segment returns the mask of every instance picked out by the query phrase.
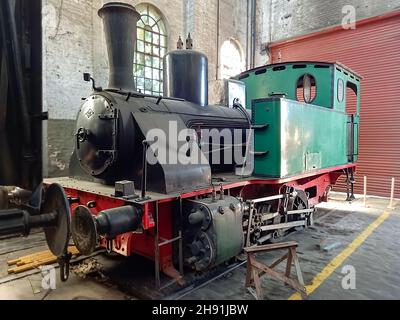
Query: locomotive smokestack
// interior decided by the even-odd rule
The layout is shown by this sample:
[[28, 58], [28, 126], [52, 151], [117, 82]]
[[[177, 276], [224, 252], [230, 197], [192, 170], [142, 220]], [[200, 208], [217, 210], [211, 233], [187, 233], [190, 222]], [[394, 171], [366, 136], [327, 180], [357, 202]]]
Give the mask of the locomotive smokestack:
[[133, 64], [136, 40], [137, 38], [137, 23], [140, 18], [140, 14], [136, 11], [134, 7], [125, 3], [115, 2], [111, 2], [105, 4], [98, 12], [99, 16], [103, 19], [103, 23], [107, 47], [109, 63], [109, 89], [119, 89], [135, 91], [133, 75]]

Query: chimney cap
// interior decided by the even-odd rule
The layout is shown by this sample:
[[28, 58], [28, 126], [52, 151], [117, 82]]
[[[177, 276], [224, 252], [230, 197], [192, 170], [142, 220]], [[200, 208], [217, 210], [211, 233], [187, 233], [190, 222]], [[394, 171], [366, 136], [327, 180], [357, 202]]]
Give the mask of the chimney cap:
[[101, 9], [99, 9], [98, 14], [101, 18], [106, 9], [128, 9], [130, 10], [140, 18], [140, 15], [133, 6], [127, 3], [119, 2], [107, 2], [109, 3], [105, 3]]

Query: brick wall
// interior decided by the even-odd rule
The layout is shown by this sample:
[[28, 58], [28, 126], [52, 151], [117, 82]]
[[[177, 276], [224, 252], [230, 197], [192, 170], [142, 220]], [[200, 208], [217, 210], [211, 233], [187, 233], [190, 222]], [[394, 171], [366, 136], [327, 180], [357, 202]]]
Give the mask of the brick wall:
[[82, 72], [93, 72], [92, 35], [92, 0], [43, 0], [43, 84], [44, 90], [43, 95], [44, 109], [48, 110], [50, 119], [47, 125], [48, 130], [45, 134], [44, 150], [48, 155], [44, 157], [44, 174], [52, 176], [59, 175], [66, 175], [68, 171], [68, 165], [73, 143], [74, 121], [81, 102], [81, 98], [87, 96], [91, 88], [87, 83], [83, 82]]

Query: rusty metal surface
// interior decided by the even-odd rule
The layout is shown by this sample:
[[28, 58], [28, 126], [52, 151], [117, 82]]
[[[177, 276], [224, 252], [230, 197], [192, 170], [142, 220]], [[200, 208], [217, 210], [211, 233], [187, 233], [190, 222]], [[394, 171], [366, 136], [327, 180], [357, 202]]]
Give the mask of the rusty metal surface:
[[[400, 71], [398, 67], [400, 63], [400, 11], [363, 22], [360, 22], [355, 30], [344, 30], [338, 27], [329, 32], [325, 30], [319, 33], [271, 45], [273, 63], [290, 61], [307, 60], [340, 61], [363, 75], [361, 95], [361, 116], [359, 157], [357, 174], [356, 193], [363, 193], [362, 176], [368, 175], [368, 193], [370, 194], [389, 197], [390, 193], [390, 183], [393, 176], [400, 182], [400, 114], [398, 110], [398, 93], [400, 89]], [[400, 197], [400, 188], [396, 188], [395, 197]], [[354, 104], [353, 100], [350, 104]]]

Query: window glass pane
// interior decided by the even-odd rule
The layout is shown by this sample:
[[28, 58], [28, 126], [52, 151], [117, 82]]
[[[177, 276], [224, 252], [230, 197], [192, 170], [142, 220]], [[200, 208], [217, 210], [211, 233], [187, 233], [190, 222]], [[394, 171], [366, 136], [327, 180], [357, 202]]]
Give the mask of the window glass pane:
[[136, 63], [139, 64], [144, 65], [144, 54], [142, 53], [137, 53], [137, 58]]
[[145, 43], [145, 53], [147, 54], [151, 54], [152, 52], [152, 45], [148, 43]]
[[152, 26], [152, 31], [155, 33], [159, 34], [160, 32], [160, 30], [158, 24], [154, 24], [156, 25]]
[[160, 67], [160, 59], [155, 57], [153, 59], [153, 67], [159, 69]]
[[148, 25], [151, 27], [152, 27], [157, 24], [156, 21], [158, 20], [156, 20], [152, 17], [151, 16], [150, 14], [149, 21]]
[[160, 90], [160, 82], [158, 81], [153, 80], [153, 91], [159, 92]]
[[153, 46], [153, 55], [158, 56], [160, 56], [160, 47], [156, 46]]
[[227, 79], [241, 73], [244, 69], [244, 60], [241, 53], [240, 49], [239, 44], [232, 40], [225, 40], [221, 47], [221, 76], [223, 79]]
[[143, 20], [139, 20], [137, 25], [138, 27], [142, 27], [143, 28], [145, 24], [144, 24]]
[[152, 80], [148, 79], [145, 79], [145, 90], [152, 90]]
[[152, 77], [152, 68], [146, 67], [145, 70], [145, 77], [149, 79], [153, 78]]
[[154, 69], [153, 74], [153, 79], [156, 80], [160, 80], [160, 71], [156, 69]]
[[160, 43], [160, 44], [162, 47], [166, 47], [166, 37], [165, 36], [161, 36]]
[[143, 90], [144, 88], [144, 78], [137, 78], [137, 88]]
[[147, 15], [142, 15], [142, 20], [144, 24], [144, 25], [148, 25], [149, 24], [149, 20]]
[[147, 55], [146, 54], [145, 61], [145, 65], [151, 67], [152, 65], [152, 60], [151, 56]]
[[137, 43], [137, 51], [140, 52], [144, 52], [144, 45], [143, 41], [138, 40]]
[[153, 34], [153, 44], [158, 45], [160, 44], [160, 36], [156, 34]]
[[152, 32], [148, 31], [145, 31], [145, 41], [148, 42], [152, 42]]
[[153, 10], [149, 10], [149, 12], [148, 12], [150, 17], [154, 20], [154, 23], [160, 19], [160, 16]]
[[143, 66], [139, 66], [139, 65], [136, 67], [137, 69], [134, 73], [135, 76], [138, 77], [144, 77], [144, 68]]
[[137, 38], [140, 40], [144, 40], [144, 29], [138, 28], [137, 34]]

